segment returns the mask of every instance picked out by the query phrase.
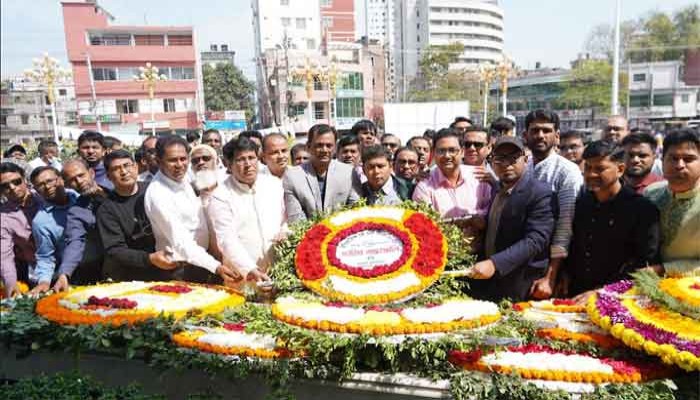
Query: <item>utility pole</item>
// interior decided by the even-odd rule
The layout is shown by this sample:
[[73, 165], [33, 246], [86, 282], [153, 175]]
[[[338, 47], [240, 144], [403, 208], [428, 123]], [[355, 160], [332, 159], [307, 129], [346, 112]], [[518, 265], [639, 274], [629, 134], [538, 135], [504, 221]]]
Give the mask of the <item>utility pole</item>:
[[615, 23], [614, 52], [613, 69], [612, 86], [611, 115], [615, 115], [618, 114], [619, 98], [619, 73], [620, 51], [619, 49], [620, 45], [620, 18], [621, 0], [616, 0]]
[[94, 79], [92, 69], [91, 58], [89, 53], [86, 53], [86, 60], [88, 69], [88, 73], [90, 80], [91, 91], [92, 97], [92, 108], [96, 123], [97, 131], [100, 132], [102, 131], [101, 127], [101, 123], [98, 112], [97, 107], [96, 93]]

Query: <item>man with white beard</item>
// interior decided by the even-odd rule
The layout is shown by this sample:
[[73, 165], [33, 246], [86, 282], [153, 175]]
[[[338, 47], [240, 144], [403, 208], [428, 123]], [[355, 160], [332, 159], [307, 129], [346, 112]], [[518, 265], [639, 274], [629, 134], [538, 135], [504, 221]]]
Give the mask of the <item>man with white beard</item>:
[[190, 158], [191, 168], [190, 175], [191, 183], [197, 194], [202, 200], [204, 207], [208, 205], [209, 196], [221, 181], [222, 183], [227, 177], [226, 172], [218, 168], [218, 156], [215, 149], [208, 145], [201, 144], [193, 147], [190, 152]]

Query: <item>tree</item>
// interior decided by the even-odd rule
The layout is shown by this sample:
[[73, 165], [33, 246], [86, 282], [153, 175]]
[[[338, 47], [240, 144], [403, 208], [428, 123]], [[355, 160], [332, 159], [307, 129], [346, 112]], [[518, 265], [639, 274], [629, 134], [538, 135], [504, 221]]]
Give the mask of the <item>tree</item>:
[[678, 44], [684, 46], [695, 47], [695, 51], [700, 50], [700, 6], [696, 5], [692, 5], [684, 8], [676, 12], [673, 18], [678, 35]]
[[241, 110], [245, 110], [247, 119], [251, 120], [254, 114], [254, 103], [253, 99], [254, 85], [246, 79], [241, 70], [232, 64], [220, 63], [213, 67], [207, 64], [203, 68], [203, 79], [205, 103], [207, 111]]
[[[584, 52], [590, 55], [594, 58], [604, 58], [612, 62], [613, 58], [614, 40], [614, 28], [608, 24], [601, 24], [594, 27], [588, 35], [584, 47]], [[633, 37], [638, 28], [640, 22], [631, 20], [621, 23], [620, 38], [620, 53], [622, 61], [627, 59], [627, 50], [633, 40]]]
[[[606, 60], [593, 60], [581, 60], [571, 72], [568, 81], [563, 84], [564, 90], [561, 100], [567, 103], [572, 108], [590, 108], [607, 111], [611, 105], [611, 86], [613, 70], [612, 65]], [[620, 74], [620, 81], [619, 104], [626, 104], [627, 100], [627, 74]]]

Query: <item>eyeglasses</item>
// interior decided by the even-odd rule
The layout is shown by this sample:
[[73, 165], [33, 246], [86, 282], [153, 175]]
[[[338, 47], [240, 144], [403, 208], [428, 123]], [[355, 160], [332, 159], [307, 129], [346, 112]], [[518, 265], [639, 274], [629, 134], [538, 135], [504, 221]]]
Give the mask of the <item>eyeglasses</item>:
[[463, 141], [463, 146], [465, 149], [469, 149], [470, 147], [474, 147], [474, 149], [479, 150], [486, 146], [486, 143], [482, 142], [477, 142], [465, 141], [464, 143]]
[[493, 155], [492, 160], [493, 164], [504, 165], [511, 165], [516, 163], [524, 154], [520, 152], [519, 152], [515, 154], [503, 155]]
[[127, 171], [131, 169], [134, 165], [134, 163], [130, 162], [125, 163], [120, 165], [110, 165], [109, 170], [110, 171], [119, 171], [123, 170]]
[[255, 157], [242, 157], [240, 158], [234, 159], [234, 163], [241, 165], [251, 164], [252, 165], [257, 164], [259, 158]]
[[435, 150], [437, 155], [442, 156], [454, 156], [458, 154], [459, 154], [460, 150], [459, 148], [440, 148]]
[[204, 155], [204, 156], [197, 157], [193, 157], [191, 160], [191, 164], [195, 165], [202, 161], [206, 163], [210, 162], [213, 158], [213, 157], [208, 155]]
[[51, 178], [41, 182], [37, 182], [34, 186], [38, 188], [42, 187], [46, 187], [50, 186], [54, 184], [58, 181], [58, 178]]
[[606, 126], [605, 130], [608, 131], [620, 131], [624, 130], [624, 127], [618, 126], [612, 126], [608, 125], [610, 126]]
[[562, 152], [575, 151], [581, 148], [582, 146], [575, 144], [576, 145], [563, 146], [559, 146], [559, 150]]
[[21, 185], [23, 183], [23, 179], [21, 178], [18, 178], [2, 183], [0, 185], [0, 190], [4, 191], [10, 188], [10, 185], [17, 186]]

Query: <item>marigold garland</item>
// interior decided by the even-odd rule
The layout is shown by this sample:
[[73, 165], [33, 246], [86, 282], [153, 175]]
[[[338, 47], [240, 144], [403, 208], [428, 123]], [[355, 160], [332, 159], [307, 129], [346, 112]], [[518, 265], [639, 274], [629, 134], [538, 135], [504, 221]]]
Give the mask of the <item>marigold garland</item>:
[[[273, 349], [248, 347], [242, 346], [224, 346], [203, 342], [199, 340], [206, 332], [200, 329], [195, 328], [176, 333], [172, 337], [173, 342], [180, 347], [195, 349], [210, 353], [222, 355], [234, 355], [255, 358], [273, 359], [278, 358], [287, 358], [293, 355], [283, 347], [277, 347]], [[215, 332], [221, 333], [228, 331], [239, 332], [243, 330], [235, 329], [228, 329], [225, 327]]]
[[564, 313], [583, 313], [586, 311], [585, 306], [577, 304], [572, 299], [551, 299], [553, 300], [531, 301], [520, 302], [513, 305], [513, 309], [516, 311], [523, 311], [529, 308], [536, 308], [542, 310]]
[[[607, 286], [588, 298], [587, 310], [592, 321], [597, 324], [630, 347], [658, 357], [666, 364], [675, 364], [688, 371], [700, 371], [700, 341], [688, 338], [687, 332], [681, 332], [682, 326], [673, 326], [662, 322], [664, 313], [671, 318], [676, 318], [680, 315], [657, 305], [649, 305], [654, 311], [654, 316], [649, 318], [647, 311], [644, 307], [632, 308], [630, 302], [649, 301], [645, 296], [640, 296], [635, 290], [631, 281], [622, 281]], [[686, 324], [700, 324], [700, 322], [687, 319]]]
[[[481, 350], [466, 352], [455, 350], [450, 351], [448, 359], [452, 363], [464, 369], [478, 371], [485, 373], [516, 374], [525, 379], [532, 379], [554, 381], [598, 384], [609, 383], [637, 383], [671, 376], [676, 372], [669, 368], [659, 368], [655, 363], [607, 358], [594, 357], [586, 353], [579, 353], [552, 349], [546, 346], [534, 345], [526, 345], [517, 347], [510, 347], [504, 350], [491, 351], [485, 353]], [[485, 361], [491, 356], [503, 362], [510, 354], [514, 354], [519, 359], [527, 358], [531, 353], [534, 358], [548, 359], [555, 355], [562, 359], [572, 358], [571, 360], [563, 363], [562, 369], [547, 368], [546, 362], [537, 368], [529, 368], [517, 365], [506, 365]], [[590, 363], [596, 360], [603, 366], [609, 366], [613, 373], [596, 371], [583, 372], [578, 368], [565, 369], [583, 359]]]
[[[425, 289], [439, 278], [447, 261], [447, 242], [437, 224], [422, 213], [395, 207], [366, 207], [342, 212], [330, 216], [308, 230], [297, 248], [295, 259], [295, 268], [298, 276], [306, 287], [327, 298], [353, 304], [379, 304], [405, 299]], [[336, 250], [341, 241], [359, 232], [372, 230], [387, 232], [395, 237], [402, 243], [403, 251], [400, 257], [389, 265], [377, 265], [368, 269], [347, 265], [337, 257]], [[405, 287], [400, 289], [382, 292], [359, 294], [344, 292], [333, 286], [331, 276], [359, 285], [403, 279]], [[372, 211], [372, 217], [368, 217], [364, 214], [368, 209]], [[349, 216], [347, 221], [337, 216]], [[394, 219], [395, 215], [401, 215], [400, 220]], [[332, 221], [344, 221], [337, 225]]]
[[660, 280], [658, 286], [661, 291], [671, 296], [680, 302], [685, 303], [694, 307], [700, 307], [700, 291], [698, 288], [700, 284], [700, 277], [685, 277], [681, 278], [667, 278]]
[[[70, 291], [51, 294], [36, 302], [36, 313], [53, 322], [63, 325], [86, 325], [105, 324], [116, 326], [125, 324], [132, 325], [155, 317], [159, 313], [149, 310], [140, 310], [136, 308], [126, 309], [84, 305], [84, 308], [70, 309], [60, 304], [61, 300], [77, 292], [102, 286], [107, 287], [114, 284], [104, 284], [91, 286], [77, 287]], [[184, 316], [189, 312], [198, 312], [204, 314], [212, 314], [220, 312], [229, 307], [235, 307], [245, 302], [244, 298], [231, 289], [219, 286], [179, 282], [178, 285], [192, 287], [203, 287], [214, 290], [226, 291], [229, 295], [221, 300], [199, 309], [182, 311], [162, 314], [175, 316], [177, 318]], [[154, 282], [152, 286], [168, 284], [161, 282]], [[166, 293], [170, 296], [176, 296], [176, 294]], [[99, 299], [99, 303], [105, 299]], [[97, 312], [102, 310], [105, 312]]]
[[560, 341], [574, 341], [584, 343], [594, 343], [602, 348], [609, 349], [620, 347], [622, 344], [620, 341], [609, 335], [592, 332], [574, 332], [560, 328], [543, 328], [538, 330], [536, 334], [540, 337]]
[[[20, 294], [24, 294], [28, 292], [29, 288], [27, 284], [23, 282], [19, 281], [15, 284]], [[1, 282], [0, 285], [0, 299], [4, 299], [5, 297], [5, 290], [4, 286]]]

